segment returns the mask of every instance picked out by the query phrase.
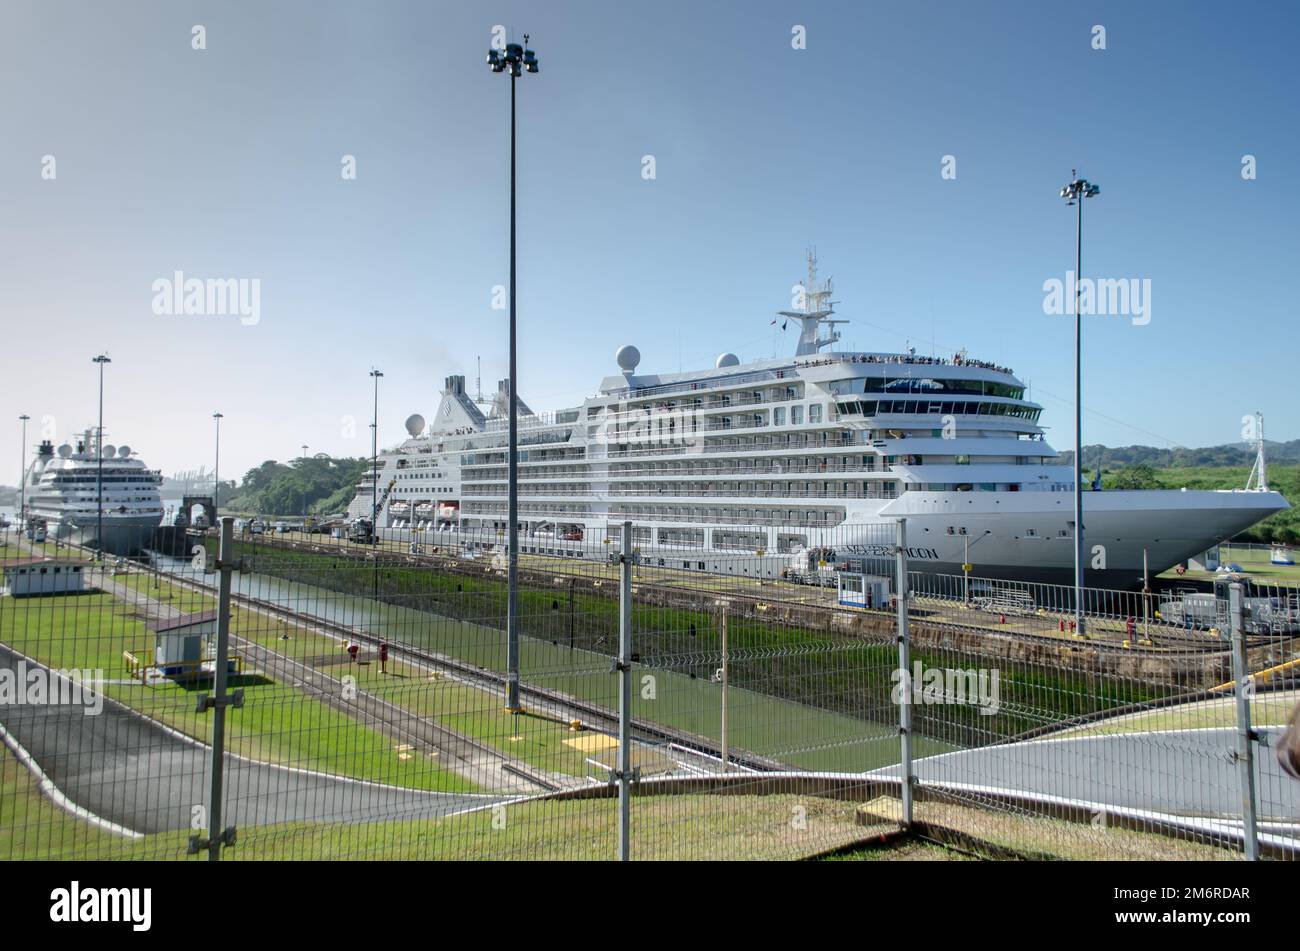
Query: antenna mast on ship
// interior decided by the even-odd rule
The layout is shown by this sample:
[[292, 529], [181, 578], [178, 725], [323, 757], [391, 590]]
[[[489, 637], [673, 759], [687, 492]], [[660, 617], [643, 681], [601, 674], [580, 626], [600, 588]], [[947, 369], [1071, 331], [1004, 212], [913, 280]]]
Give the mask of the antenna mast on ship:
[[[779, 316], [800, 321], [801, 331], [795, 356], [801, 356], [819, 353], [823, 347], [829, 347], [842, 338], [840, 332], [833, 329], [834, 325], [849, 322], [833, 318], [835, 301], [830, 300], [833, 290], [833, 281], [829, 277], [819, 285], [817, 281], [817, 259], [815, 248], [807, 251], [808, 275], [806, 283], [800, 282], [803, 289], [803, 311], [778, 311]], [[822, 324], [829, 328], [825, 336], [820, 335]]]
[[1255, 491], [1268, 492], [1263, 420], [1262, 414], [1257, 412], [1254, 416], [1256, 439], [1256, 459], [1247, 480], [1246, 489]]

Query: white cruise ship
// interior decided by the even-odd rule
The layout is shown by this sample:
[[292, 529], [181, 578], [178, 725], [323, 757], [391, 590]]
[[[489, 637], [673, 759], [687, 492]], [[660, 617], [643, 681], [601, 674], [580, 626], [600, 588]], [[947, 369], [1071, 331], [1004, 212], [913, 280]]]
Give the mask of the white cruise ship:
[[[152, 532], [161, 522], [163, 510], [159, 489], [162, 474], [147, 468], [128, 446], [103, 445], [101, 454], [92, 431], [78, 439], [75, 447], [65, 443], [56, 450], [50, 441], [40, 443], [35, 460], [25, 474], [28, 519], [43, 520], [54, 537], [97, 548], [101, 547], [98, 532], [103, 527], [103, 549], [114, 554], [133, 555], [149, 544]], [[102, 480], [102, 512], [96, 491]]]
[[[1025, 399], [1025, 386], [1009, 369], [960, 354], [941, 360], [908, 353], [829, 352], [838, 340], [829, 280], [818, 285], [811, 256], [804, 308], [777, 316], [800, 329], [797, 351], [790, 357], [744, 363], [724, 352], [710, 369], [674, 373], [642, 373], [636, 347], [623, 347], [616, 356], [620, 372], [602, 380], [598, 394], [571, 408], [537, 415], [519, 401], [520, 552], [601, 557], [600, 541], [617, 538], [621, 522], [631, 519], [642, 558], [668, 567], [772, 577], [808, 558], [888, 557], [881, 525], [906, 516], [910, 568], [930, 573], [958, 575], [969, 558], [974, 576], [1072, 584], [1074, 568], [1073, 471], [1060, 465], [1038, 422], [1043, 407]], [[455, 538], [463, 546], [501, 550], [507, 522], [507, 384], [503, 380], [490, 408], [467, 396], [464, 376], [450, 376], [431, 422], [416, 414], [406, 421], [410, 438], [380, 456], [376, 488], [369, 469], [347, 514], [375, 519], [384, 538]], [[1114, 588], [1140, 587], [1145, 556], [1151, 577], [1289, 506], [1280, 493], [1257, 491], [1087, 491], [1084, 502], [1087, 586]]]

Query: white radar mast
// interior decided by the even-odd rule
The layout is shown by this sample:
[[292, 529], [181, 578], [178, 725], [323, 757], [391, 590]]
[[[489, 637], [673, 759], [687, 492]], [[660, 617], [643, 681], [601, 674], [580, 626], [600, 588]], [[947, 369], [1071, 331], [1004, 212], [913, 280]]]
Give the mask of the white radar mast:
[[[823, 347], [830, 347], [842, 337], [833, 327], [848, 320], [832, 319], [835, 302], [830, 300], [833, 289], [833, 283], [830, 277], [819, 285], [817, 281], [817, 259], [815, 248], [807, 252], [808, 274], [806, 282], [800, 282], [803, 309], [799, 311], [778, 311], [779, 316], [800, 321], [801, 331], [795, 355], [800, 356], [819, 353]], [[824, 325], [828, 328], [824, 337], [819, 330]]]
[[1247, 480], [1246, 489], [1254, 491], [1264, 492], [1268, 491], [1263, 420], [1262, 414], [1257, 412], [1254, 416], [1254, 420], [1256, 440], [1256, 459]]

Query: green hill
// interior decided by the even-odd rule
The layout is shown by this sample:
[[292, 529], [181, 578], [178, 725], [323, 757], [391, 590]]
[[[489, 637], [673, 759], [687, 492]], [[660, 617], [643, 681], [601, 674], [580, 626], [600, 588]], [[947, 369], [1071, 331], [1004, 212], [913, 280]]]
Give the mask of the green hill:
[[223, 503], [226, 510], [272, 516], [309, 514], [326, 515], [343, 511], [355, 494], [355, 488], [370, 460], [363, 458], [332, 458], [315, 457], [295, 460], [288, 464], [269, 460], [249, 471], [229, 499]]
[[[1209, 467], [1233, 467], [1244, 466], [1248, 472], [1257, 455], [1254, 445], [1245, 442], [1211, 447], [1162, 449], [1141, 445], [1114, 448], [1100, 445], [1084, 446], [1083, 459], [1089, 471], [1093, 471], [1099, 460], [1103, 468], [1142, 464], [1161, 469]], [[1273, 442], [1265, 440], [1266, 455], [1272, 470], [1272, 464], [1300, 463], [1300, 440]], [[1058, 453], [1061, 464], [1069, 465], [1073, 457], [1073, 450]]]

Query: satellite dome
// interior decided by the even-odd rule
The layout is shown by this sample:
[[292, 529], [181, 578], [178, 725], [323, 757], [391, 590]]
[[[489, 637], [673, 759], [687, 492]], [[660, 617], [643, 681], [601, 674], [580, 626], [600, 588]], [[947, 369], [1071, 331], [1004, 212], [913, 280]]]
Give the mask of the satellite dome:
[[640, 361], [641, 357], [639, 350], [633, 345], [625, 345], [620, 347], [616, 354], [616, 361], [622, 371], [626, 374], [630, 374], [634, 372]]
[[60, 458], [66, 459], [70, 457], [73, 451], [71, 446], [65, 443], [59, 446], [57, 451]]
[[411, 415], [406, 419], [405, 424], [406, 430], [410, 436], [415, 437], [419, 436], [424, 431], [426, 424], [426, 419], [421, 415], [417, 413]]
[[104, 458], [112, 458], [116, 453], [116, 448], [111, 444], [107, 444], [102, 447], [101, 454]]
[[131, 453], [131, 448], [127, 445], [118, 446], [117, 453], [118, 457], [124, 459], [128, 458]]
[[724, 352], [718, 356], [715, 365], [717, 369], [738, 366], [740, 362], [738, 356], [730, 352]]

